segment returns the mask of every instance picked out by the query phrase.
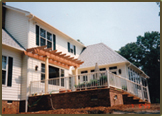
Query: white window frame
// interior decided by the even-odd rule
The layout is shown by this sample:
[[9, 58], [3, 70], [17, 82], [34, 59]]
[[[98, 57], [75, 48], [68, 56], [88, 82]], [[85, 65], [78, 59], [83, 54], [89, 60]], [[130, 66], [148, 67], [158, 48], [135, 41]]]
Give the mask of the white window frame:
[[[53, 51], [53, 33], [50, 32], [38, 25], [39, 27], [39, 46], [41, 46], [41, 38], [45, 39], [45, 44], [46, 46], [48, 41], [52, 43], [52, 47], [51, 45]], [[45, 38], [41, 36], [41, 29], [45, 30], [46, 37]], [[50, 33], [52, 36], [52, 40], [51, 41], [47, 39], [47, 33]]]
[[5, 84], [2, 84], [2, 86], [7, 86], [8, 77], [7, 79], [8, 75], [8, 56], [4, 55], [1, 56], [4, 57], [2, 56], [6, 57], [6, 69], [2, 69], [2, 70], [6, 71]]

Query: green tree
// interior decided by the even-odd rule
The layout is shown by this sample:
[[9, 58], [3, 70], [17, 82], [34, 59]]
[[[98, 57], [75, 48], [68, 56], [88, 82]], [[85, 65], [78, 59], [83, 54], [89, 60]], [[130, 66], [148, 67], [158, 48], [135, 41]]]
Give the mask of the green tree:
[[77, 41], [83, 44], [80, 40], [81, 39], [77, 39]]
[[148, 80], [149, 86], [150, 96], [151, 98], [151, 102], [154, 103], [160, 102], [160, 33], [158, 32], [147, 32], [143, 35], [145, 36], [138, 36], [137, 38], [137, 42], [131, 43], [126, 44], [125, 46], [120, 48], [118, 52], [120, 54], [130, 61], [131, 62], [138, 67], [139, 67], [151, 78]]
[[137, 46], [138, 45], [134, 42], [126, 44], [123, 48], [122, 46], [118, 52], [120, 54], [132, 63], [138, 67], [142, 66], [141, 65], [140, 60], [141, 62], [142, 53], [141, 48]]
[[[160, 9], [160, 2], [156, 2], [159, 7]], [[159, 11], [159, 15], [160, 17], [160, 13]]]

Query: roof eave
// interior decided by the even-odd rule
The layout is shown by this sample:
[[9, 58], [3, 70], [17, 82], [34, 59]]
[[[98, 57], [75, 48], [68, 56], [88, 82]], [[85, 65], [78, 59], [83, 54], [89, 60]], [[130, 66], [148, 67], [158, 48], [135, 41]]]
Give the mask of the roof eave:
[[14, 47], [4, 43], [2, 43], [2, 45], [12, 48], [13, 48], [19, 51], [23, 51], [22, 52], [26, 50], [15, 48], [17, 47]]

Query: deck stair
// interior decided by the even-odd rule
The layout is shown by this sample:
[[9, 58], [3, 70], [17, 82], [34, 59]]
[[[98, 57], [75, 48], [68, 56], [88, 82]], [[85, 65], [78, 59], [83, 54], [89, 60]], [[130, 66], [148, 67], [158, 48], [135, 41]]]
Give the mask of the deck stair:
[[146, 100], [143, 100], [140, 98], [134, 95], [133, 94], [123, 90], [115, 88], [116, 87], [110, 87], [110, 89], [121, 91], [123, 96], [123, 100], [124, 104], [133, 104], [131, 103], [136, 104], [145, 104], [145, 103], [149, 104], [150, 103]]

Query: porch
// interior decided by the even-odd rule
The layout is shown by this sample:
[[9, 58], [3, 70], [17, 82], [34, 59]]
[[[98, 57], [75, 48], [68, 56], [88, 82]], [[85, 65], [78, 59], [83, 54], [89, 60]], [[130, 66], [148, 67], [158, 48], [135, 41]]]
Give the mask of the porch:
[[[54, 94], [66, 92], [72, 92], [85, 90], [89, 90], [103, 88], [114, 88], [118, 90], [121, 90], [123, 94], [128, 94], [126, 95], [132, 96], [136, 99], [143, 100], [141, 101], [146, 101], [150, 103], [150, 99], [148, 87], [147, 80], [142, 77], [135, 78], [134, 80], [130, 80], [126, 78], [119, 76], [110, 72], [111, 71], [105, 70], [107, 71], [101, 71], [90, 73], [81, 74], [77, 75], [71, 75], [67, 77], [60, 77], [46, 80], [36, 81], [32, 81], [30, 84], [30, 96], [49, 94]], [[46, 88], [45, 83], [49, 85]], [[47, 92], [44, 91], [46, 90]]]

